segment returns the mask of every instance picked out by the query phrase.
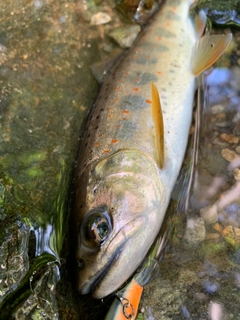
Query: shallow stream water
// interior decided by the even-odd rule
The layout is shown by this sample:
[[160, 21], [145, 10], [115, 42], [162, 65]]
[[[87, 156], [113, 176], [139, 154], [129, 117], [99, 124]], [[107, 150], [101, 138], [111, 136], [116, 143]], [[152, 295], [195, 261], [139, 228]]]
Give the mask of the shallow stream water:
[[[40, 0], [12, 0], [0, 2], [0, 79], [1, 83], [0, 120], [0, 271], [0, 319], [103, 319], [111, 302], [107, 300], [102, 303], [87, 296], [78, 296], [73, 289], [71, 275], [71, 264], [67, 263], [71, 236], [68, 232], [68, 220], [70, 201], [71, 181], [83, 122], [99, 91], [99, 85], [92, 73], [90, 67], [98, 74], [101, 63], [120, 49], [106, 34], [112, 27], [121, 25], [120, 16], [113, 9], [113, 1], [106, 1], [97, 6], [94, 1]], [[240, 131], [240, 108], [239, 97], [240, 75], [240, 34], [236, 30], [233, 52], [225, 55], [218, 64], [216, 69], [205, 77], [201, 112], [198, 154], [187, 211], [183, 206], [176, 206], [176, 200], [183, 204], [186, 194], [186, 183], [180, 181], [167, 217], [167, 225], [175, 226], [168, 239], [167, 252], [159, 264], [159, 272], [145, 288], [138, 319], [240, 319], [239, 303], [240, 291], [240, 151], [239, 147]], [[91, 25], [91, 16], [103, 10], [112, 20], [109, 24]], [[181, 176], [189, 176], [186, 172], [192, 157], [191, 143]]]

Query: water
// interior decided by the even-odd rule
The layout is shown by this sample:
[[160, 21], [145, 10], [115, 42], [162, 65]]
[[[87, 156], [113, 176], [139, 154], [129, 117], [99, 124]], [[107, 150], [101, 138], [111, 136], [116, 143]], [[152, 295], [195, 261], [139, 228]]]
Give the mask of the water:
[[[88, 297], [78, 296], [72, 288], [71, 267], [67, 262], [71, 237], [68, 233], [67, 224], [72, 174], [76, 157], [83, 120], [97, 95], [99, 86], [88, 67], [107, 58], [118, 47], [111, 40], [103, 36], [104, 26], [91, 26], [89, 22], [93, 14], [104, 8], [113, 20], [113, 25], [120, 25], [119, 17], [112, 9], [112, 1], [105, 1], [99, 8], [94, 1], [40, 0], [36, 1], [20, 0], [0, 2], [1, 21], [0, 40], [0, 71], [1, 91], [0, 114], [0, 298], [0, 319], [103, 319], [111, 302], [107, 300], [103, 304]], [[215, 71], [206, 78], [202, 114], [198, 162], [194, 173], [194, 183], [191, 191], [188, 213], [182, 210], [170, 216], [169, 221], [175, 227], [170, 239], [166, 257], [160, 263], [160, 270], [152, 281], [145, 288], [140, 315], [146, 319], [230, 319], [239, 318], [238, 306], [240, 282], [239, 260], [240, 261], [238, 228], [240, 228], [238, 175], [239, 159], [238, 141], [239, 133], [239, 91], [240, 73], [237, 65], [239, 45], [234, 54], [226, 57]], [[199, 209], [214, 204], [218, 206], [217, 221], [209, 224], [200, 219]], [[235, 154], [225, 150], [225, 157], [233, 156], [234, 162], [226, 161], [221, 154], [223, 149], [231, 149]], [[240, 35], [236, 34], [235, 38], [240, 44]], [[186, 156], [186, 166], [190, 162]], [[111, 28], [106, 24], [106, 30]], [[227, 192], [233, 187], [233, 192]]]

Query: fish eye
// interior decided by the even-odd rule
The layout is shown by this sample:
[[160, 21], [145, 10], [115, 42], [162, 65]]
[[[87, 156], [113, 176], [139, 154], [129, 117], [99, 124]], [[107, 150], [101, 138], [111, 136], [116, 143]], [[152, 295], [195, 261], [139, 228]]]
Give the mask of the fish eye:
[[112, 231], [112, 226], [111, 219], [106, 208], [97, 208], [99, 209], [94, 209], [89, 212], [86, 216], [82, 224], [80, 232], [81, 232], [81, 238], [83, 242], [86, 246], [91, 247], [101, 246], [107, 239]]

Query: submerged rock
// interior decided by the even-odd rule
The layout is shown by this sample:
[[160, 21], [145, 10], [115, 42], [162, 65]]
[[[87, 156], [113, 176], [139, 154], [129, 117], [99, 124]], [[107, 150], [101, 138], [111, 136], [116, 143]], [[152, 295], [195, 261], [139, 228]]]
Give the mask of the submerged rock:
[[203, 219], [199, 217], [200, 218], [190, 218], [188, 219], [186, 228], [185, 233], [183, 239], [185, 244], [191, 246], [197, 245], [202, 242], [205, 238], [205, 233], [206, 233], [205, 229], [205, 225]]

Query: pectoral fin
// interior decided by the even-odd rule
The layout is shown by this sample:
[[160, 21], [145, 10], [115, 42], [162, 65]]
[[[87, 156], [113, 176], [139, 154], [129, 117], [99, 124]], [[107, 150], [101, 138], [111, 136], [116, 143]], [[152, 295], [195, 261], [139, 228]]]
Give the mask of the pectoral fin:
[[160, 101], [158, 90], [155, 85], [151, 82], [152, 96], [152, 114], [155, 130], [156, 142], [157, 146], [158, 160], [160, 169], [162, 169], [164, 165], [164, 127], [162, 111]]
[[194, 23], [195, 31], [198, 38], [199, 38], [203, 35], [206, 25], [207, 21], [207, 17], [204, 11], [202, 10], [198, 13], [199, 14], [195, 16]]
[[224, 52], [230, 43], [232, 39], [232, 34], [227, 34], [229, 35], [215, 35], [205, 36], [200, 39], [199, 40], [195, 45], [193, 49], [192, 55], [191, 66], [193, 74], [196, 76], [203, 72], [204, 71], [216, 62], [218, 59]]

